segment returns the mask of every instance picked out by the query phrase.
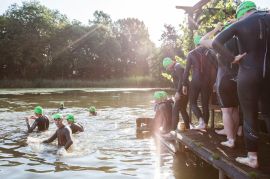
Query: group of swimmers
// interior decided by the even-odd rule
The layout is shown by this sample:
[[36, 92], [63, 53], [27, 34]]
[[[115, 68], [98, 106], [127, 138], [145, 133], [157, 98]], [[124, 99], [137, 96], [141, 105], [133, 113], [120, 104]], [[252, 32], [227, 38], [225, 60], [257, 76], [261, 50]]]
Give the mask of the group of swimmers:
[[[58, 141], [58, 147], [62, 147], [66, 150], [70, 149], [69, 148], [73, 143], [71, 135], [79, 132], [83, 132], [84, 130], [83, 126], [75, 121], [75, 118], [73, 114], [69, 114], [65, 115], [65, 118], [68, 124], [68, 126], [67, 126], [63, 123], [64, 119], [63, 115], [58, 111], [61, 110], [65, 109], [63, 103], [61, 103], [57, 113], [53, 114], [52, 118], [57, 127], [57, 129], [55, 133], [48, 139], [43, 141], [43, 143], [49, 143], [53, 142], [57, 137]], [[28, 130], [28, 134], [29, 133], [33, 132], [37, 127], [37, 131], [40, 132], [46, 131], [49, 129], [49, 125], [50, 121], [48, 116], [44, 115], [43, 108], [40, 106], [36, 106], [34, 109], [34, 116], [26, 117], [25, 119]], [[97, 116], [96, 108], [92, 105], [89, 109], [89, 115]], [[35, 120], [33, 121], [30, 127], [29, 120], [30, 120]]]
[[[163, 128], [162, 132], [167, 133], [171, 130], [176, 130], [179, 119], [179, 110], [185, 125], [186, 129], [206, 129], [209, 117], [209, 99], [212, 93], [214, 87], [217, 93], [218, 99], [222, 112], [222, 117], [224, 125], [224, 130], [216, 130], [217, 134], [227, 135], [227, 141], [220, 143], [224, 146], [232, 148], [235, 147], [236, 135], [243, 130], [239, 122], [242, 113], [245, 145], [248, 152], [246, 157], [237, 157], [236, 161], [253, 168], [259, 168], [258, 159], [257, 155], [259, 135], [258, 123], [258, 113], [260, 110], [261, 118], [265, 120], [267, 128], [270, 133], [270, 55], [270, 15], [269, 11], [258, 11], [254, 2], [250, 1], [243, 1], [237, 8], [235, 20], [231, 20], [224, 24], [217, 24], [216, 28], [202, 37], [198, 35], [194, 36], [194, 43], [197, 47], [188, 53], [186, 67], [184, 68], [172, 57], [167, 57], [163, 59], [163, 66], [172, 76], [176, 92], [174, 98], [174, 103], [167, 99], [167, 92], [161, 91], [155, 92], [154, 97], [156, 101], [155, 128], [158, 129]], [[189, 114], [186, 112], [188, 100], [192, 111], [198, 119], [199, 122], [197, 126], [193, 126], [190, 122]], [[201, 100], [202, 110], [198, 107], [197, 101], [200, 94]], [[192, 69], [191, 81], [189, 81], [189, 74]]]

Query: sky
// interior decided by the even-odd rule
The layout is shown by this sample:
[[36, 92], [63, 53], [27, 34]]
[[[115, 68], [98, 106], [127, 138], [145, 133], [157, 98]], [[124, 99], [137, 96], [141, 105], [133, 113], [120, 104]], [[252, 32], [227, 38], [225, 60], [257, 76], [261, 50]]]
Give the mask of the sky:
[[[143, 21], [148, 29], [150, 38], [156, 45], [161, 45], [159, 40], [164, 29], [164, 24], [170, 24], [178, 28], [179, 24], [182, 23], [186, 16], [183, 10], [176, 9], [175, 6], [177, 5], [192, 6], [200, 0], [39, 0], [42, 4], [51, 9], [58, 10], [63, 14], [67, 15], [67, 17], [71, 20], [75, 19], [80, 21], [84, 24], [88, 24], [88, 20], [93, 18], [93, 13], [97, 10], [101, 10], [106, 13], [111, 17], [113, 21], [124, 18], [131, 17], [137, 18]], [[8, 8], [12, 4], [16, 3], [20, 5], [22, 4], [22, 0], [0, 0], [1, 3], [0, 8], [0, 14], [3, 14]], [[265, 8], [270, 8], [270, 0], [252, 0], [259, 6]], [[23, 0], [28, 1], [30, 0]]]

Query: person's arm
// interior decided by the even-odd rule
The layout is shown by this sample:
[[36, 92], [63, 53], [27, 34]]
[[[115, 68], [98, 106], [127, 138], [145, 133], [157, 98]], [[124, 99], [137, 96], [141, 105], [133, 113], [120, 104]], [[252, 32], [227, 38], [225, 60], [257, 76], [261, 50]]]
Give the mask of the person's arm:
[[162, 125], [162, 121], [163, 123], [162, 118], [162, 110], [160, 105], [158, 104], [154, 119], [154, 123], [153, 128], [154, 126], [154, 131], [157, 131], [155, 132], [159, 131], [159, 129]]
[[74, 126], [78, 131], [83, 132], [84, 130], [83, 126], [79, 124], [74, 124]]
[[178, 92], [180, 94], [182, 90], [183, 80], [183, 76], [184, 70], [179, 64], [176, 68], [177, 76], [178, 74], [178, 79], [179, 79], [176, 92]]
[[186, 67], [184, 71], [183, 78], [183, 86], [188, 86], [189, 77], [190, 71], [192, 64], [192, 55], [190, 54], [188, 54], [187, 58], [187, 62]]
[[37, 120], [39, 119], [36, 119], [30, 128], [29, 120], [27, 117], [26, 122], [26, 123], [28, 130], [27, 132], [29, 133], [33, 132], [33, 131], [36, 127], [38, 123], [38, 121]]
[[66, 141], [67, 141], [64, 148], [67, 150], [73, 143], [71, 136], [71, 131], [67, 128], [65, 128], [64, 135], [65, 133]]
[[55, 132], [50, 138], [42, 142], [45, 143], [50, 143], [56, 139], [57, 137], [57, 132]]
[[237, 30], [236, 30], [238, 22], [227, 29], [218, 34], [218, 35], [214, 40], [212, 44], [214, 50], [226, 59], [228, 59], [228, 61], [233, 62], [235, 58], [234, 54], [233, 54], [227, 49], [224, 46], [225, 43], [232, 38], [233, 38], [234, 35], [237, 35]]
[[212, 45], [213, 40], [211, 39], [214, 35], [220, 31], [221, 31], [222, 27], [222, 24], [220, 23], [218, 23], [216, 27], [211, 31], [206, 34], [201, 38], [200, 43], [201, 45], [206, 47], [207, 48], [213, 48]]

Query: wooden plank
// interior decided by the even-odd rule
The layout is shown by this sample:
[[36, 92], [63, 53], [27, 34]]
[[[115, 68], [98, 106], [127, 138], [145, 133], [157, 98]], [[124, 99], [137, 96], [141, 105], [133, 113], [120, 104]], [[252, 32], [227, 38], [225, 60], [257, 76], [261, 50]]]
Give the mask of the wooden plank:
[[[227, 176], [233, 179], [243, 179], [250, 178], [251, 175], [255, 175], [258, 178], [263, 179], [270, 178], [270, 173], [268, 174], [263, 173], [259, 170], [250, 168], [235, 162], [235, 156], [243, 156], [245, 153], [242, 143], [238, 148], [240, 149], [227, 149], [220, 147], [220, 141], [224, 141], [225, 137], [218, 136], [213, 133], [204, 131], [189, 130], [189, 131], [178, 133], [180, 132], [171, 132], [171, 134], [177, 136], [177, 140], [188, 147], [192, 152], [205, 161], [220, 171], [224, 172]], [[269, 150], [264, 153], [269, 156], [270, 154]]]

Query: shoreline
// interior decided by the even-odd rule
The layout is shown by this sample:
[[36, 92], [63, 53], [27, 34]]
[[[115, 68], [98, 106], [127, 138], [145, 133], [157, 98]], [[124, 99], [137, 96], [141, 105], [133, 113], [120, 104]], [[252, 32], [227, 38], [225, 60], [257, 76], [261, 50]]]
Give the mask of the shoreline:
[[11, 80], [8, 79], [0, 80], [0, 88], [55, 88], [169, 88], [171, 85], [167, 82], [162, 81], [158, 81], [152, 78], [148, 77], [127, 77], [129, 78], [113, 79], [95, 81], [87, 80], [70, 79], [66, 79], [62, 80], [63, 79], [51, 80], [46, 79], [26, 80], [19, 79]]

